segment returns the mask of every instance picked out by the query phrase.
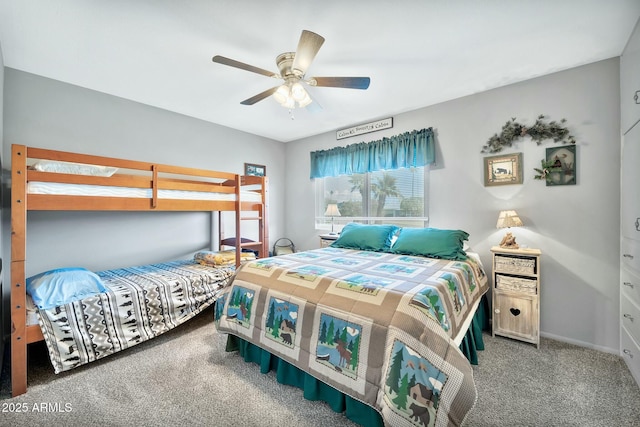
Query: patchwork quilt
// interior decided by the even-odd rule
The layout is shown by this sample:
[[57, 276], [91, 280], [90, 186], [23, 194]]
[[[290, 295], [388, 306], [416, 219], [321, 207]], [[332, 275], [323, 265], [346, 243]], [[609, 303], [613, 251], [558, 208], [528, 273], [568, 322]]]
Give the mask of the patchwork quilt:
[[451, 338], [466, 333], [466, 321], [473, 313], [481, 297], [488, 289], [487, 277], [478, 257], [472, 255], [464, 262], [327, 247], [320, 249], [252, 261], [243, 265], [216, 304], [215, 313], [218, 330], [236, 335], [274, 354], [346, 394], [377, 409], [388, 426], [433, 426], [460, 425], [475, 402], [477, 395], [470, 364]]
[[103, 271], [97, 273], [107, 288], [107, 292], [98, 294], [51, 309], [39, 309], [39, 321], [55, 373], [61, 372], [107, 356], [155, 337], [187, 321], [212, 304], [233, 274], [236, 269], [201, 265], [190, 260], [180, 260], [171, 262]]

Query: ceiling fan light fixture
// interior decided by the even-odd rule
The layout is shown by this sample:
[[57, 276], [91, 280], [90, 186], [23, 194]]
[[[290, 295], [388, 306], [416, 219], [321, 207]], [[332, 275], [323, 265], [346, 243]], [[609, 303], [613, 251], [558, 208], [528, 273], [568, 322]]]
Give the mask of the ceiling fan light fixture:
[[312, 100], [303, 86], [298, 82], [294, 83], [288, 82], [279, 87], [273, 94], [274, 99], [282, 106], [288, 109], [293, 109], [297, 107], [304, 107], [310, 104]]
[[294, 99], [292, 97], [288, 97], [285, 101], [285, 102], [281, 104], [282, 106], [286, 108], [291, 109], [295, 108], [296, 103]]
[[282, 84], [273, 94], [273, 95], [275, 99], [279, 104], [284, 105], [290, 97], [290, 92], [289, 88], [286, 84]]
[[308, 97], [308, 95], [301, 83], [297, 82], [291, 86], [291, 96], [292, 96], [294, 100], [299, 102], [303, 100]]
[[298, 104], [300, 108], [303, 108], [310, 104], [312, 101], [312, 100], [306, 92], [305, 90], [305, 96], [302, 100], [298, 101]]

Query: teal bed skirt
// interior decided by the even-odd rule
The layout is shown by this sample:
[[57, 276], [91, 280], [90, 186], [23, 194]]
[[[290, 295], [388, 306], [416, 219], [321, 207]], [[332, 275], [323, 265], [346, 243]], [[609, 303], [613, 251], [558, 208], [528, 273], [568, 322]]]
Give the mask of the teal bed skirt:
[[[229, 334], [225, 351], [238, 351], [245, 361], [259, 364], [261, 373], [275, 372], [277, 380], [282, 384], [294, 386], [303, 390], [304, 397], [308, 400], [314, 401], [318, 400], [326, 402], [336, 413], [345, 412], [345, 416], [352, 421], [363, 426], [380, 427], [384, 425], [381, 415], [373, 408], [361, 402], [346, 395], [267, 351], [240, 338]], [[485, 295], [481, 301], [467, 333], [459, 347], [471, 364], [478, 365], [478, 351], [485, 349], [481, 331], [488, 328], [488, 309]]]

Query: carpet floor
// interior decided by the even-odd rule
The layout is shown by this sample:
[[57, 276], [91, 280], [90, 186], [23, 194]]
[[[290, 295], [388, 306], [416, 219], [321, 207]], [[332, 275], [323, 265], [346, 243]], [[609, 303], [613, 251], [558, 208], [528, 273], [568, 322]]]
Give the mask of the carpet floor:
[[[263, 375], [256, 364], [247, 363], [236, 353], [225, 353], [226, 335], [216, 333], [212, 323], [212, 312], [208, 310], [186, 324], [155, 339], [88, 365], [58, 375], [54, 375], [44, 344], [30, 344], [29, 388], [27, 394], [11, 399], [7, 353], [0, 383], [0, 425], [23, 426], [63, 425], [68, 426], [165, 426], [174, 425], [207, 426], [237, 425], [250, 426], [355, 426], [342, 414], [335, 413], [324, 403], [304, 400], [301, 389], [278, 384], [273, 373]], [[486, 350], [480, 353], [480, 365], [473, 368], [479, 399], [466, 421], [465, 426], [599, 426], [640, 426], [640, 390], [620, 357], [543, 338], [539, 350], [532, 345], [485, 334]]]

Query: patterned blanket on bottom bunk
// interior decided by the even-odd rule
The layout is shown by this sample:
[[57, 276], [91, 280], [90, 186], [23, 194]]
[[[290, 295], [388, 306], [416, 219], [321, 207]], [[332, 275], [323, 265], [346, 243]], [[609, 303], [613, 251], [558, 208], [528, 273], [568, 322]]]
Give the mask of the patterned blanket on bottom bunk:
[[464, 331], [481, 297], [488, 290], [487, 277], [477, 255], [472, 255], [464, 262], [329, 247], [320, 249], [258, 260], [244, 264], [216, 304], [215, 315], [219, 331], [231, 333], [259, 346], [339, 390], [377, 409], [388, 425], [409, 426], [460, 425], [473, 405], [477, 397], [471, 365], [451, 338]]
[[212, 304], [236, 270], [232, 267], [217, 267], [201, 265], [191, 260], [182, 260], [150, 265], [109, 270], [97, 272], [108, 291], [50, 309], [40, 309], [38, 317], [54, 369], [58, 373], [91, 362], [153, 338], [187, 321]]

